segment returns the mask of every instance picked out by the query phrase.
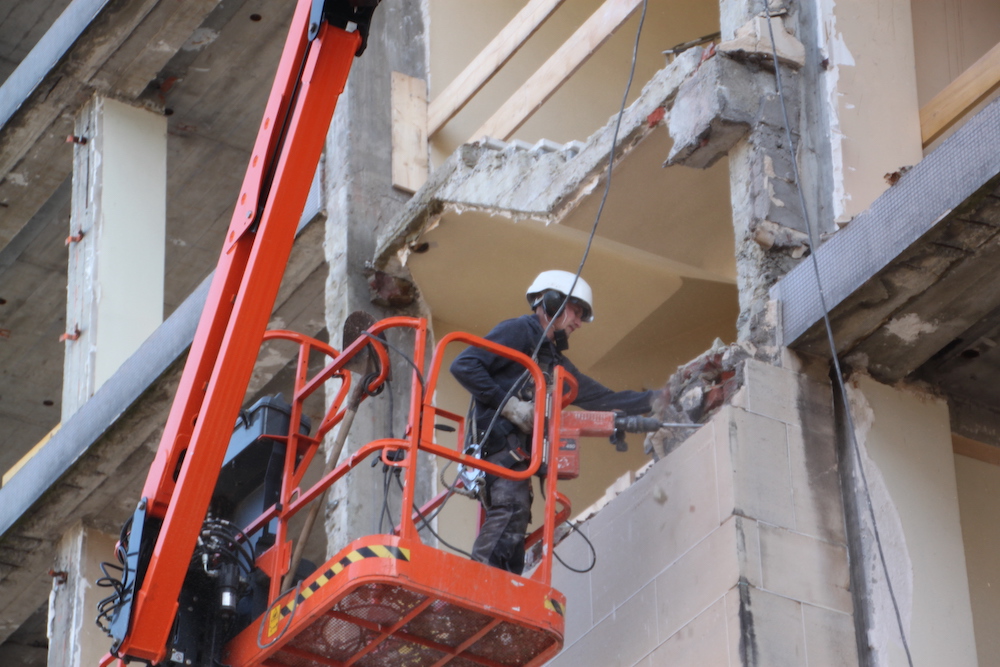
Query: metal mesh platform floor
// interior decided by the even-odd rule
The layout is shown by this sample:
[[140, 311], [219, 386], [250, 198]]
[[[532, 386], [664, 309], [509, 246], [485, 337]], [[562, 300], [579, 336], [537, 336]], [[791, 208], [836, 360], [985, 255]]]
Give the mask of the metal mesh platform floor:
[[265, 664], [274, 667], [346, 667], [353, 664], [362, 667], [421, 667], [447, 664], [452, 667], [511, 667], [531, 664], [554, 644], [555, 640], [547, 633], [522, 626], [403, 588], [383, 583], [369, 583], [357, 587], [268, 659]]

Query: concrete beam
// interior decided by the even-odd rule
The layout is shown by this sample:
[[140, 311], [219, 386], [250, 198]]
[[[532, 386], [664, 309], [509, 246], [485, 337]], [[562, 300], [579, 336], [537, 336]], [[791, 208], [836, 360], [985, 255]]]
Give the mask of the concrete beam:
[[[820, 281], [831, 316], [838, 353], [855, 356], [855, 362], [868, 367], [873, 376], [887, 383], [908, 375], [977, 320], [1000, 305], [994, 273], [1000, 249], [1000, 100], [991, 104], [899, 180], [868, 209], [816, 251]], [[800, 264], [771, 289], [771, 297], [781, 302], [783, 339], [786, 345], [808, 353], [829, 357], [822, 321], [822, 304], [812, 261]]]
[[[154, 455], [207, 292], [211, 275], [203, 283], [61, 429], [0, 491], [0, 642], [10, 636], [33, 611], [43, 604], [51, 589], [50, 569], [58, 538], [76, 521], [86, 520], [105, 532], [115, 533], [133, 510]], [[281, 287], [272, 319], [272, 327], [287, 327], [314, 336], [322, 331], [325, 267], [322, 252], [323, 222], [302, 227]], [[251, 388], [263, 388], [285, 364], [264, 350], [271, 363], [256, 370]]]
[[[497, 150], [481, 143], [466, 144], [435, 170], [428, 181], [379, 234], [374, 255], [374, 267], [380, 270], [398, 271], [405, 262], [410, 246], [428, 226], [433, 225], [445, 210], [481, 210], [517, 219], [535, 219], [552, 223], [560, 221], [602, 182], [607, 169], [615, 122], [614, 117], [577, 151], [519, 150], [516, 145], [502, 146]], [[636, 100], [626, 110], [622, 120], [615, 161], [620, 161], [639, 143], [657, 128], [681, 85], [699, 67], [702, 49], [691, 49], [652, 77]]]

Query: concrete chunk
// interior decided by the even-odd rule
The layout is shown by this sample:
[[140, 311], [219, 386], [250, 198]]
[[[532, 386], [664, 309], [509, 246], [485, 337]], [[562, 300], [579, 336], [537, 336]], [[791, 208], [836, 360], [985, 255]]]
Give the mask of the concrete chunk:
[[750, 130], [760, 104], [760, 92], [755, 83], [755, 78], [745, 66], [729, 58], [716, 56], [706, 60], [696, 72], [680, 86], [667, 124], [674, 144], [664, 166], [679, 164], [702, 169], [710, 167], [742, 139]]

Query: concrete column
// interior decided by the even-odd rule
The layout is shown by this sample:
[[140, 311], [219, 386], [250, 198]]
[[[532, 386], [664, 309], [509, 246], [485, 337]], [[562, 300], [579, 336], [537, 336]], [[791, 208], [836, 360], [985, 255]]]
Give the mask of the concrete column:
[[164, 116], [98, 96], [88, 103], [77, 118], [70, 231], [67, 314], [67, 334], [62, 407], [64, 421], [86, 402], [162, 321], [163, 305], [166, 203], [166, 120]]
[[58, 545], [53, 570], [53, 587], [50, 595], [48, 631], [49, 647], [47, 664], [51, 667], [93, 667], [110, 648], [110, 640], [95, 624], [97, 603], [111, 593], [111, 589], [95, 587], [95, 581], [102, 576], [100, 562], [112, 554], [117, 537], [106, 534], [78, 523], [64, 534]]
[[[339, 348], [344, 320], [353, 311], [364, 310], [379, 318], [400, 314], [417, 315], [420, 309], [413, 293], [374, 298], [368, 282], [378, 283], [378, 276], [369, 275], [366, 264], [373, 259], [375, 244], [381, 230], [411, 197], [391, 186], [391, 73], [395, 71], [425, 80], [427, 75], [426, 32], [422, 3], [399, 0], [386, 0], [377, 8], [367, 50], [354, 64], [348, 84], [338, 103], [327, 145], [328, 222], [325, 248], [330, 269], [327, 287], [326, 319], [332, 345]], [[383, 507], [383, 469], [363, 465], [333, 488], [327, 515], [327, 532], [331, 554], [343, 548], [349, 539], [377, 532]], [[402, 437], [406, 426], [412, 368], [397, 352], [390, 352], [394, 381], [382, 395], [366, 400], [355, 420], [346, 449], [352, 451], [372, 440], [388, 437]], [[392, 332], [388, 339], [402, 351], [411, 354], [413, 337], [409, 332]], [[392, 514], [398, 522], [399, 487], [392, 481], [390, 488]], [[432, 482], [432, 471], [427, 465], [417, 494], [429, 492]], [[388, 518], [382, 529], [388, 530]]]
[[852, 583], [860, 613], [866, 620], [866, 656], [872, 665], [901, 666], [907, 663], [896, 616], [879, 555], [868, 507], [870, 497], [893, 589], [914, 664], [968, 666], [978, 665], [954, 456], [947, 403], [938, 397], [915, 390], [883, 385], [866, 376], [856, 376], [847, 389], [868, 489], [863, 487], [850, 440], [843, 435], [846, 498], [851, 529]]
[[[829, 384], [794, 372], [748, 359], [745, 368], [745, 385], [728, 405], [686, 441], [640, 476], [639, 480], [581, 526], [597, 553], [597, 565], [583, 576], [556, 566], [553, 584], [567, 595], [566, 648], [552, 666], [642, 665], [749, 667], [755, 665], [858, 665], [848, 563]], [[562, 559], [578, 567], [587, 564], [590, 550], [578, 535], [558, 547]]]
[[[565, 650], [552, 663], [555, 667], [600, 665], [687, 666], [825, 665], [851, 667], [858, 664], [830, 388], [827, 382], [748, 359], [745, 368], [745, 384], [729, 405], [666, 457], [642, 473], [640, 479], [580, 527], [596, 550], [597, 566], [583, 576], [556, 566], [553, 584], [567, 595]], [[590, 559], [590, 549], [579, 536], [571, 536], [558, 548], [563, 561], [584, 567]]]

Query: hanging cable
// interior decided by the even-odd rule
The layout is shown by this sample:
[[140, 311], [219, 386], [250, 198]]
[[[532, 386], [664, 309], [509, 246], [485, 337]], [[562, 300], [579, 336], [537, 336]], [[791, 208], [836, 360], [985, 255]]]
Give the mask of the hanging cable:
[[791, 154], [791, 162], [800, 204], [809, 239], [811, 261], [816, 280], [826, 334], [834, 367], [834, 372], [844, 406], [844, 411], [853, 451], [860, 477], [879, 557], [894, 610], [899, 631], [909, 666], [914, 666], [902, 620], [898, 602], [894, 592], [877, 524], [869, 487], [865, 473], [850, 407], [847, 403], [847, 394], [842, 371], [838, 357], [824, 289], [821, 279], [817, 255], [818, 244], [815, 231], [810, 223], [800, 179], [797, 161], [797, 152], [793, 141], [782, 84], [772, 24], [772, 17], [767, 0], [763, 0], [771, 46], [777, 91], [783, 116], [784, 127], [789, 150]]
[[[445, 541], [433, 528], [430, 524], [430, 522], [433, 517], [429, 518], [424, 515], [415, 503], [413, 507], [414, 510], [420, 518], [425, 528], [442, 544], [443, 544], [450, 549], [467, 557], [467, 558], [472, 559], [472, 555], [469, 553]], [[397, 476], [397, 483], [402, 491], [403, 488], [402, 483]]]
[[566, 520], [565, 524], [570, 527], [571, 531], [575, 532], [580, 535], [582, 539], [586, 542], [591, 552], [591, 563], [584, 569], [578, 569], [568, 565], [559, 555], [553, 548], [553, 556], [566, 568], [572, 572], [580, 574], [590, 572], [596, 566], [597, 560], [596, 549], [592, 543], [583, 532], [579, 530], [578, 526], [574, 523]]
[[[638, 48], [647, 12], [648, 0], [643, 0], [641, 13], [634, 41], [629, 74], [617, 116], [608, 155], [608, 163], [605, 180], [605, 185], [596, 215], [579, 265], [569, 289], [555, 314], [550, 318], [531, 355], [531, 359], [535, 361], [555, 322], [564, 311], [576, 286], [589, 255], [610, 190], [612, 178], [615, 154], [617, 150], [619, 133], [628, 97], [634, 78], [638, 54]], [[524, 372], [512, 385], [500, 403], [489, 425], [482, 437], [484, 443], [492, 430], [501, 409], [529, 376], [526, 368]]]

